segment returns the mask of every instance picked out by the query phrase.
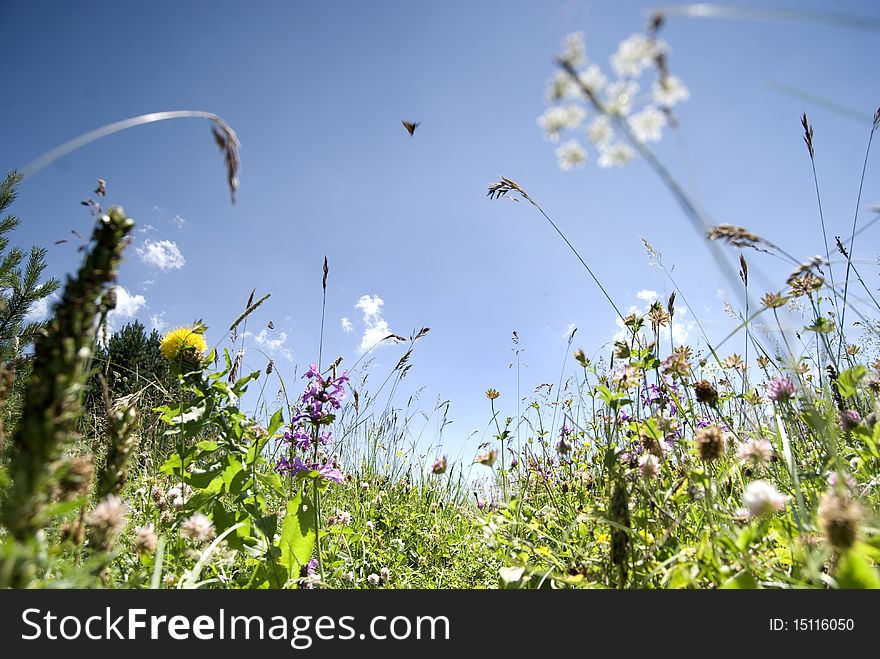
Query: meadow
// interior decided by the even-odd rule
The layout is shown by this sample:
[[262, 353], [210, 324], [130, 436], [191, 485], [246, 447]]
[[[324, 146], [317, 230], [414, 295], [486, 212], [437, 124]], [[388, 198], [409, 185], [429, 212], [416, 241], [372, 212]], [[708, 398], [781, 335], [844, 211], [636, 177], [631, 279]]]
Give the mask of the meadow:
[[[737, 330], [718, 341], [701, 330], [693, 345], [677, 342], [671, 327], [687, 304], [688, 283], [678, 282], [658, 251], [645, 240], [646, 254], [676, 290], [641, 314], [624, 314], [578, 250], [524, 185], [504, 176], [486, 188], [486, 203], [516, 200], [559, 234], [560, 257], [578, 258], [601, 303], [594, 312], [621, 318], [622, 330], [611, 348], [597, 355], [567, 340], [577, 375], [526, 393], [486, 390], [485, 408], [493, 436], [464, 461], [451, 459], [441, 440], [414, 431], [420, 400], [390, 403], [432, 330], [383, 337], [401, 347], [400, 359], [380, 377], [318, 351], [308, 369], [285, 373], [269, 358], [261, 371], [242, 372], [247, 322], [271, 295], [252, 293], [215, 346], [208, 346], [202, 321], [160, 334], [134, 322], [110, 335], [105, 320], [115, 304], [112, 285], [136, 224], [120, 206], [108, 204], [113, 182], [100, 181], [86, 204], [94, 219], [93, 234], [83, 243], [81, 267], [64, 282], [42, 281], [47, 251], [8, 249], [18, 220], [10, 215], [0, 223], [0, 502], [0, 587], [27, 588], [631, 589], [880, 588], [880, 426], [877, 422], [880, 366], [876, 264], [850, 258], [867, 225], [857, 209], [850, 234], [836, 240], [826, 232], [820, 202], [817, 211], [818, 257], [796, 256], [745, 227], [712, 223], [650, 147], [675, 120], [675, 106], [690, 94], [669, 68], [659, 16], [622, 44], [612, 60], [616, 82], [588, 63], [578, 34], [566, 39], [547, 91], [548, 109], [537, 122], [553, 141], [562, 169], [583, 167], [588, 151], [572, 136], [592, 114], [586, 133], [602, 167], [619, 167], [636, 158], [647, 162], [679, 204], [684, 221], [701, 234], [745, 305], [727, 311], [737, 319]], [[203, 113], [222, 156], [233, 201], [238, 185], [238, 136], [220, 116]], [[773, 290], [757, 290], [749, 273], [769, 258], [787, 264], [791, 274]], [[30, 308], [57, 290], [62, 292], [47, 322], [26, 322]], [[13, 207], [21, 174], [10, 172], [0, 188], [0, 212]], [[178, 118], [187, 113], [156, 113], [97, 132], [92, 139], [139, 124]], [[803, 115], [804, 158], [815, 159], [812, 123]], [[636, 107], [635, 80], [651, 75], [649, 101]], [[333, 255], [313, 278], [326, 297]], [[867, 139], [862, 183], [880, 117], [878, 109]], [[795, 333], [783, 329], [782, 313], [799, 319]], [[445, 425], [445, 409], [430, 411]]]

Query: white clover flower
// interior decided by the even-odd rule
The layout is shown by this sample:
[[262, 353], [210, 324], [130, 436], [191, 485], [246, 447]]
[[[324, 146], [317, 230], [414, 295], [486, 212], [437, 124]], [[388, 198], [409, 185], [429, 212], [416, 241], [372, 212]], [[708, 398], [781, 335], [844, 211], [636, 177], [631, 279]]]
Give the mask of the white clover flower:
[[556, 149], [556, 154], [559, 162], [559, 166], [562, 170], [567, 171], [577, 167], [583, 167], [586, 160], [586, 152], [577, 140], [569, 140]]
[[590, 66], [578, 74], [579, 81], [587, 88], [596, 93], [601, 91], [607, 83], [607, 80], [605, 76], [597, 65], [590, 65]]
[[667, 121], [666, 115], [653, 106], [647, 106], [643, 110], [629, 118], [629, 123], [637, 140], [641, 142], [656, 142], [660, 140], [662, 135], [662, 130]]
[[774, 456], [774, 450], [770, 442], [763, 438], [750, 438], [739, 447], [738, 454], [742, 461], [757, 467], [768, 465], [772, 460]]
[[690, 95], [688, 88], [684, 85], [679, 77], [672, 75], [668, 75], [662, 80], [654, 81], [652, 88], [652, 96], [654, 101], [658, 104], [665, 107], [671, 107], [679, 102], [687, 100]]
[[782, 510], [786, 507], [786, 497], [778, 492], [772, 484], [762, 480], [751, 481], [746, 487], [743, 497], [743, 504], [751, 516], [755, 517]]
[[668, 52], [668, 45], [660, 39], [650, 39], [644, 34], [638, 33], [630, 36], [619, 44], [617, 52], [611, 58], [612, 67], [619, 77], [639, 76], [647, 67], [651, 65], [657, 55]]
[[610, 119], [605, 115], [599, 115], [590, 123], [587, 129], [587, 134], [590, 141], [597, 146], [610, 143], [614, 137], [614, 133]]
[[156, 551], [157, 543], [157, 538], [155, 532], [153, 523], [136, 528], [135, 546], [136, 550], [141, 553], [152, 554]]
[[660, 465], [659, 459], [654, 455], [650, 453], [645, 453], [638, 459], [638, 465], [639, 471], [643, 479], [647, 481], [657, 477], [659, 473]]
[[379, 584], [380, 579], [379, 575], [375, 574], [376, 573], [372, 573], [368, 575], [367, 580], [369, 584], [375, 586]]
[[631, 112], [633, 100], [639, 89], [639, 85], [633, 81], [619, 80], [607, 86], [605, 105], [608, 112], [612, 114], [627, 115]]
[[197, 542], [204, 542], [210, 539], [214, 534], [214, 530], [213, 525], [210, 519], [202, 513], [196, 512], [183, 522], [180, 528], [181, 535], [190, 540]]
[[616, 143], [607, 144], [600, 147], [600, 157], [598, 161], [599, 166], [604, 168], [621, 167], [636, 157], [633, 149], [623, 142], [614, 142]]
[[563, 51], [559, 58], [563, 61], [576, 68], [586, 65], [587, 61], [585, 48], [584, 35], [582, 32], [575, 32], [568, 35], [564, 40]]
[[379, 574], [380, 578], [383, 582], [388, 582], [390, 578], [390, 570], [386, 567], [382, 567]]

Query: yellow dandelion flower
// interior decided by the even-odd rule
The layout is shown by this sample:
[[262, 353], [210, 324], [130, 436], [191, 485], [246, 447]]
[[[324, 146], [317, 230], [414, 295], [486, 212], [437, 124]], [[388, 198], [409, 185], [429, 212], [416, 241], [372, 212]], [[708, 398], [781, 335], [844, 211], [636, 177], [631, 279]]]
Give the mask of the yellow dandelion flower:
[[202, 334], [191, 327], [180, 327], [171, 331], [163, 337], [160, 346], [161, 353], [168, 359], [173, 361], [180, 359], [191, 360], [195, 359], [200, 360], [207, 349], [207, 345]]

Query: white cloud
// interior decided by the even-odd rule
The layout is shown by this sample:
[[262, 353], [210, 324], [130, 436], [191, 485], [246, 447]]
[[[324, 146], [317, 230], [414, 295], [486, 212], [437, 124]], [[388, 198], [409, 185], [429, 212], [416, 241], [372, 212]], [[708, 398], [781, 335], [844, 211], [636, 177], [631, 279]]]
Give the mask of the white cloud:
[[187, 220], [178, 214], [171, 218], [170, 222], [179, 228], [182, 228], [186, 224]]
[[271, 355], [280, 354], [288, 360], [292, 360], [293, 354], [291, 350], [285, 346], [287, 339], [287, 334], [283, 332], [278, 333], [277, 338], [270, 338], [266, 329], [262, 329], [259, 334], [255, 334], [249, 331], [244, 332], [244, 336], [252, 339], [257, 346]]
[[362, 295], [354, 307], [362, 312], [365, 328], [359, 347], [360, 353], [365, 353], [387, 336], [392, 333], [387, 321], [381, 317], [384, 301], [377, 295]]
[[341, 326], [343, 331], [347, 333], [352, 332], [354, 328], [353, 323], [347, 318], [343, 317], [341, 320]]
[[141, 233], [147, 233], [156, 229], [155, 228], [154, 226], [150, 224], [144, 224], [139, 227], [138, 231]]
[[131, 295], [123, 286], [115, 286], [116, 298], [116, 306], [113, 312], [124, 318], [133, 317], [137, 312], [145, 303], [145, 298], [141, 295]]
[[154, 280], [146, 280], [141, 283], [142, 290], [146, 290], [148, 289], [155, 283]]
[[144, 296], [140, 295], [133, 295], [121, 286], [115, 286], [116, 298], [116, 306], [108, 315], [108, 324], [114, 326], [116, 320], [133, 318], [137, 313], [146, 303]]
[[639, 291], [636, 295], [637, 298], [644, 301], [648, 303], [652, 303], [659, 298], [659, 294], [655, 291], [646, 289]]
[[355, 307], [363, 312], [364, 316], [364, 321], [368, 322], [372, 319], [377, 318], [381, 316], [381, 308], [384, 304], [384, 302], [378, 295], [363, 295], [356, 304]]
[[360, 352], [364, 353], [380, 342], [392, 332], [385, 320], [380, 320], [375, 324], [367, 327], [362, 336], [359, 348]]
[[[682, 322], [682, 317], [687, 315], [687, 308], [676, 308], [671, 328], [669, 325], [660, 328], [659, 335], [662, 343], [667, 344], [671, 333], [673, 341], [677, 345], [686, 344], [696, 323], [692, 321]], [[626, 327], [622, 318], [617, 316], [616, 323], [620, 330], [612, 336], [614, 341], [622, 341], [630, 337], [630, 330]], [[645, 315], [649, 308], [641, 309], [633, 305], [628, 308], [627, 314]], [[636, 296], [648, 303], [653, 301], [648, 294], [658, 295], [652, 291], [640, 291]], [[650, 322], [646, 320], [646, 324], [650, 327]]]
[[143, 246], [137, 248], [136, 250], [141, 260], [162, 270], [177, 269], [182, 268], [185, 264], [185, 259], [178, 247], [173, 241], [164, 240], [160, 241], [152, 241], [147, 239]]
[[54, 293], [49, 296], [41, 299], [34, 303], [27, 314], [24, 318], [24, 323], [35, 322], [40, 322], [49, 318], [51, 314], [51, 307], [59, 298], [58, 294]]
[[160, 333], [164, 331], [168, 326], [167, 322], [164, 316], [164, 311], [159, 314], [154, 314], [150, 316], [150, 323], [151, 329], [154, 329]]

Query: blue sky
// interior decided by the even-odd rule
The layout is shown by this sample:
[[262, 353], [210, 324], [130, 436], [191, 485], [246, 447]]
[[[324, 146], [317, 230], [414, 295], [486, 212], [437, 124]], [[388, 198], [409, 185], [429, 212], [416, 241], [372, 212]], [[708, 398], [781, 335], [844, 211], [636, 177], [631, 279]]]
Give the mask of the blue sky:
[[[212, 345], [240, 312], [252, 288], [273, 297], [249, 319], [247, 365], [263, 369], [270, 352], [289, 385], [317, 357], [321, 307], [321, 266], [325, 253], [330, 262], [324, 356], [355, 363], [366, 330], [407, 335], [427, 325], [432, 332], [418, 344], [401, 398], [418, 389], [426, 413], [437, 400], [451, 400], [446, 452], [469, 457], [491, 420], [484, 390], [498, 388], [501, 417], [516, 412], [516, 370], [512, 368], [511, 332], [520, 336], [522, 395], [575, 370], [566, 332], [578, 327], [573, 346], [599, 356], [616, 331], [615, 314], [552, 228], [530, 206], [486, 199], [487, 186], [503, 175], [516, 180], [537, 200], [577, 247], [621, 309], [647, 306], [639, 291], [672, 292], [663, 274], [650, 266], [640, 236], [657, 248], [706, 328], [717, 340], [733, 326], [722, 305], [739, 301], [662, 182], [638, 159], [622, 168], [600, 169], [594, 149], [584, 167], [563, 173], [536, 120], [547, 108], [544, 91], [565, 34], [583, 31], [588, 56], [612, 76], [608, 60], [622, 39], [643, 30], [652, 2], [502, 2], [149, 2], [0, 2], [7, 58], [0, 169], [19, 168], [64, 141], [110, 122], [150, 112], [196, 108], [217, 113], [232, 125], [242, 142], [238, 205], [231, 206], [222, 161], [204, 120], [167, 121], [124, 131], [81, 148], [25, 180], [13, 212], [23, 220], [15, 243], [48, 246], [51, 274], [61, 276], [78, 266], [77, 240], [54, 246], [54, 241], [89, 231], [92, 220], [80, 201], [91, 194], [98, 177], [108, 180], [108, 202], [122, 204], [140, 228], [119, 275], [130, 317], [169, 328], [204, 318]], [[655, 150], [715, 221], [743, 225], [804, 258], [823, 252], [810, 167], [798, 118], [806, 110], [814, 124], [818, 168], [829, 233], [848, 234], [871, 117], [880, 100], [875, 57], [880, 33], [825, 24], [670, 17], [660, 35], [670, 45], [669, 65], [690, 89], [690, 99], [676, 107], [682, 137], [667, 130]], [[778, 2], [757, 5], [837, 12], [880, 20], [880, 7], [871, 2]], [[767, 289], [780, 289], [791, 267], [747, 253], [755, 280], [762, 269]], [[371, 383], [381, 382], [406, 348], [387, 344], [373, 351]], [[865, 117], [861, 120], [778, 90], [780, 84], [829, 99]], [[864, 233], [855, 258], [875, 259], [876, 228]], [[869, 164], [862, 206], [876, 203], [877, 169]], [[402, 128], [401, 119], [422, 122], [412, 138]], [[697, 338], [690, 315], [681, 313], [682, 329]], [[739, 340], [721, 349], [722, 357], [742, 347]]]

